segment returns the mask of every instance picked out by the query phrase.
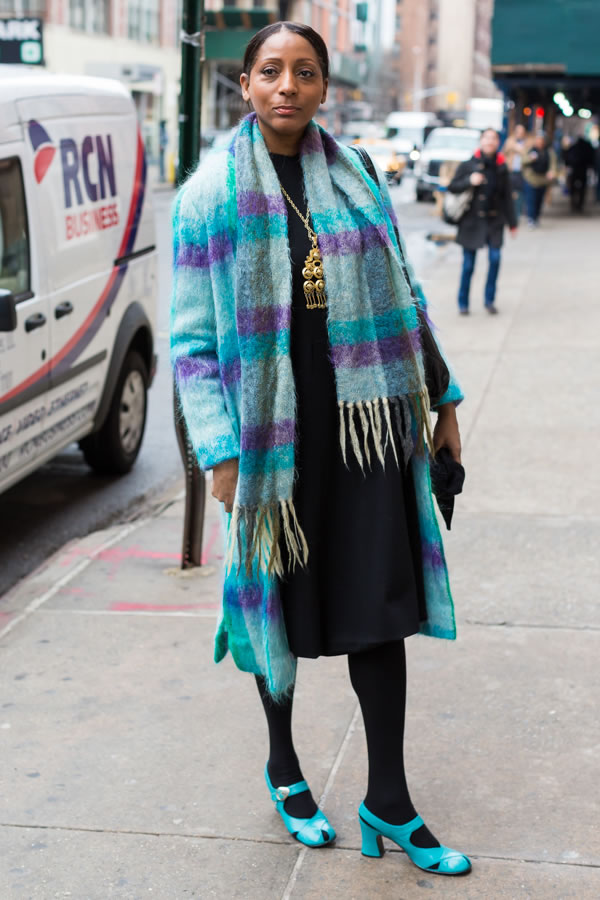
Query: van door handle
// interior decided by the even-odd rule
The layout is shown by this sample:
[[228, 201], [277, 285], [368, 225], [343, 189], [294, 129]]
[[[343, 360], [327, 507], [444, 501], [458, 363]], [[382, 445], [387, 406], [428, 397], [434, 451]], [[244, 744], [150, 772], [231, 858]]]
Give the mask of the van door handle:
[[55, 307], [54, 314], [56, 319], [59, 319], [63, 317], [72, 313], [74, 308], [72, 303], [69, 301], [65, 301], [60, 303]]
[[38, 328], [43, 326], [46, 322], [46, 316], [42, 313], [37, 313], [32, 315], [25, 320], [25, 328], [26, 332], [30, 332]]

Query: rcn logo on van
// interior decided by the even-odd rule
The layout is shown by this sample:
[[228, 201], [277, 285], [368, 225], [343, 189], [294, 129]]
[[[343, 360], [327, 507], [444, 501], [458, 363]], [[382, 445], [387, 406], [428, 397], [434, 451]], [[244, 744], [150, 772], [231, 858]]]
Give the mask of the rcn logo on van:
[[[62, 172], [63, 194], [65, 213], [65, 236], [67, 240], [77, 239], [118, 225], [120, 220], [111, 135], [86, 135], [79, 143], [71, 138], [61, 138], [58, 148]], [[28, 126], [29, 136], [34, 152], [34, 174], [38, 185], [44, 179], [56, 155], [57, 149], [46, 129], [37, 121], [31, 119]]]

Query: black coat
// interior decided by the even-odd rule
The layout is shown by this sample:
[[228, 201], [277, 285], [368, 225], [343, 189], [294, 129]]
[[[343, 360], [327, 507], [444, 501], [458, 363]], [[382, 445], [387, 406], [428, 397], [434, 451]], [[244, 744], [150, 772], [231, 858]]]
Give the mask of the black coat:
[[[476, 250], [488, 244], [498, 249], [503, 244], [503, 230], [506, 225], [512, 228], [517, 226], [511, 190], [509, 171], [500, 153], [496, 165], [496, 177], [497, 183], [492, 206], [488, 211], [485, 185], [475, 187], [471, 205], [461, 220], [458, 229], [457, 242], [467, 250]], [[461, 193], [470, 187], [470, 175], [475, 172], [484, 173], [485, 168], [479, 152], [470, 159], [460, 164], [448, 188], [452, 193]]]

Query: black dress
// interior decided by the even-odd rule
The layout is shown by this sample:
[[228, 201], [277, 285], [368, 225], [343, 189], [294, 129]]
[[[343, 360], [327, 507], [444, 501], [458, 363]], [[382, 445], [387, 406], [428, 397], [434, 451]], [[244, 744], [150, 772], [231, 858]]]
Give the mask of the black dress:
[[[410, 474], [397, 466], [391, 449], [387, 450], [385, 472], [371, 447], [372, 468], [364, 475], [357, 461], [348, 454], [349, 469], [344, 465], [339, 440], [339, 418], [333, 365], [329, 357], [326, 309], [307, 309], [301, 271], [312, 244], [303, 223], [288, 202], [288, 232], [292, 262], [293, 291], [292, 302], [291, 357], [297, 395], [296, 480], [294, 488], [294, 506], [309, 547], [309, 565], [286, 574], [279, 584], [289, 644], [293, 654], [299, 657], [348, 654], [402, 638], [417, 632], [425, 611], [414, 486]], [[271, 154], [271, 158], [283, 186], [303, 214], [306, 210], [300, 158]], [[282, 541], [283, 558], [287, 566], [286, 549]]]

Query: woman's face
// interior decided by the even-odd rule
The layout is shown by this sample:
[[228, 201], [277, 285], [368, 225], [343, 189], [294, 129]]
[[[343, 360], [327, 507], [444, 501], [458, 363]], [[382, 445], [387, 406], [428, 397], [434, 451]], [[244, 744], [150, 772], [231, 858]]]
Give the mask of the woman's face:
[[243, 73], [240, 80], [244, 100], [251, 101], [258, 118], [265, 139], [269, 146], [269, 137], [288, 139], [300, 136], [326, 98], [327, 86], [315, 50], [305, 38], [285, 28], [268, 38], [261, 46], [250, 73]]

